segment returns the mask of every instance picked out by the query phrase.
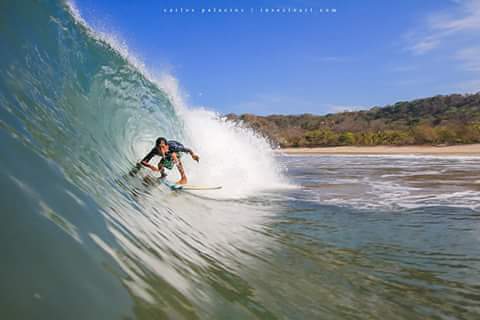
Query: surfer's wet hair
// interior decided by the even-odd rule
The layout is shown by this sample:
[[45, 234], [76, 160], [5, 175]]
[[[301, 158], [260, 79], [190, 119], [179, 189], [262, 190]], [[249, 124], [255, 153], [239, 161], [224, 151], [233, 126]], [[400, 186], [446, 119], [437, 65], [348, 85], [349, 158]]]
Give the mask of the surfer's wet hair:
[[162, 137], [158, 137], [160, 138], [157, 138], [156, 142], [156, 146], [159, 146], [163, 140], [164, 144], [167, 144], [167, 142], [166, 138]]

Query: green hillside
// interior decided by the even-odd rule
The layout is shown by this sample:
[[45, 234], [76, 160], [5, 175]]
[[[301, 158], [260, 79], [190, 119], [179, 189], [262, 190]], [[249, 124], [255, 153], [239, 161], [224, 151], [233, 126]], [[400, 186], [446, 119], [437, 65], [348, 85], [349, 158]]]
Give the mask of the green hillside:
[[231, 114], [225, 116], [230, 120], [240, 122], [254, 129], [259, 133], [269, 138], [272, 143], [284, 147], [308, 147], [331, 146], [360, 145], [411, 145], [434, 144], [461, 144], [480, 143], [480, 93], [467, 95], [457, 94], [420, 99], [407, 102], [400, 102], [383, 107], [374, 107], [368, 110], [351, 112], [345, 112], [321, 116], [309, 114], [295, 115], [280, 115], [258, 116], [250, 114], [237, 115]]

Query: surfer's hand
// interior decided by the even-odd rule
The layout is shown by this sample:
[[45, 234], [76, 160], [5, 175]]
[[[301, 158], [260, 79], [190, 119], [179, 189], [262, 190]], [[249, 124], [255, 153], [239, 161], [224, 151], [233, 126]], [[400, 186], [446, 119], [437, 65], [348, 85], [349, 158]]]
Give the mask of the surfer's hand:
[[192, 159], [198, 162], [199, 162], [199, 156], [197, 155], [192, 153], [191, 158], [192, 156]]

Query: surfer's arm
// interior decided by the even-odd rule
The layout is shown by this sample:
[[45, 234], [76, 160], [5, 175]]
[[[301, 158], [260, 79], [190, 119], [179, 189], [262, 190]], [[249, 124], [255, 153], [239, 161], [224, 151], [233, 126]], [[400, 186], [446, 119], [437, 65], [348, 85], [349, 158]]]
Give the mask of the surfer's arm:
[[152, 165], [147, 162], [142, 160], [141, 163], [144, 166], [149, 168], [154, 171], [158, 171], [158, 168], [153, 165]]
[[156, 149], [152, 149], [141, 161], [141, 163], [142, 165], [147, 167], [154, 171], [158, 171], [158, 168], [153, 165], [149, 164], [149, 161], [157, 154], [155, 150]]
[[190, 155], [192, 158], [194, 160], [198, 162], [199, 160], [199, 156], [194, 153], [193, 150], [190, 149], [185, 147], [183, 147], [178, 151], [182, 152], [190, 154]]
[[193, 160], [197, 161], [198, 163], [199, 161], [199, 156], [191, 151], [190, 154]]
[[141, 164], [149, 168], [153, 171], [159, 171], [158, 167], [157, 167], [146, 162], [142, 161], [141, 163], [143, 163]]

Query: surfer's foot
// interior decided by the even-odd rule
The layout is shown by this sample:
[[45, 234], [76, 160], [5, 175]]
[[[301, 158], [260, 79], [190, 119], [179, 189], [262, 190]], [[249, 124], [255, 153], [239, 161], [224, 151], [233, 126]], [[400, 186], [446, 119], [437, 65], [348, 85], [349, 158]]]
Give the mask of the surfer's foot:
[[167, 175], [164, 171], [163, 173], [162, 171], [161, 176], [160, 178], [163, 179], [167, 177]]
[[178, 184], [183, 185], [187, 184], [187, 179], [185, 178], [181, 178], [180, 180], [175, 183]]

